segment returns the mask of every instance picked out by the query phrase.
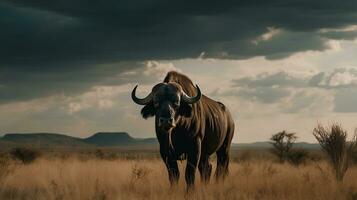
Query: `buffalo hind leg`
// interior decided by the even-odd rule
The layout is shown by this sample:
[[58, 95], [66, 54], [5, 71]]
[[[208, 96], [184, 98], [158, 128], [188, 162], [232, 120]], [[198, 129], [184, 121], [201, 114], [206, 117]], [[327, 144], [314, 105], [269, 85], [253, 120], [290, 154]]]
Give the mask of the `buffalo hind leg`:
[[215, 174], [216, 179], [217, 183], [219, 180], [224, 180], [228, 174], [229, 172], [228, 168], [229, 162], [229, 152], [226, 152], [222, 150], [222, 151], [217, 152], [217, 166]]
[[201, 182], [206, 183], [206, 184], [209, 183], [212, 169], [212, 166], [209, 160], [209, 156], [207, 155], [201, 155], [201, 160], [200, 158], [199, 166], [198, 166], [201, 178]]
[[233, 132], [231, 131], [229, 131], [226, 137], [224, 142], [217, 152], [216, 151], [217, 159], [217, 166], [215, 174], [217, 183], [220, 180], [224, 180], [227, 176], [229, 172], [228, 166], [229, 168], [230, 151], [230, 147], [233, 136]]

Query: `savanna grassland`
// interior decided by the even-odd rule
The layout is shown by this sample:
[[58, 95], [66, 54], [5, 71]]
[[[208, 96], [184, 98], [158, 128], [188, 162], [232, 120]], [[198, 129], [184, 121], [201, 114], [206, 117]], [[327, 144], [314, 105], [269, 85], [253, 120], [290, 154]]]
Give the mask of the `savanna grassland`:
[[22, 199], [55, 200], [73, 199], [77, 200], [134, 199], [244, 199], [279, 199], [283, 200], [296, 199], [357, 199], [357, 166], [351, 166], [342, 182], [337, 182], [326, 160], [318, 156], [299, 165], [295, 166], [287, 162], [281, 163], [263, 153], [257, 153], [253, 151], [245, 151], [232, 159], [229, 176], [224, 183], [216, 183], [212, 178], [210, 184], [206, 185], [200, 183], [198, 172], [195, 192], [186, 195], [183, 171], [184, 171], [185, 162], [179, 162], [181, 173], [180, 184], [175, 188], [170, 188], [165, 167], [161, 160], [154, 156], [139, 156], [134, 158], [116, 157], [105, 158], [103, 153], [99, 151], [90, 156], [84, 156], [73, 155], [61, 156], [52, 154], [43, 156], [28, 164], [24, 164], [3, 155], [0, 164], [0, 199], [9, 199], [17, 200]]

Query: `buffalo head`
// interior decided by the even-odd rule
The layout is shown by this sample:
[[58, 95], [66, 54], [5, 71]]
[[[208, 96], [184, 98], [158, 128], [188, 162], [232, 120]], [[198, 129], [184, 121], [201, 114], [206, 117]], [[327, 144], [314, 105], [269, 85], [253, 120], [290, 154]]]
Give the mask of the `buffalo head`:
[[145, 105], [141, 112], [143, 117], [146, 118], [153, 116], [155, 116], [156, 120], [156, 127], [165, 132], [170, 130], [175, 127], [176, 123], [180, 116], [188, 117], [191, 116], [192, 111], [192, 107], [189, 105], [195, 103], [199, 101], [201, 97], [201, 92], [198, 86], [196, 84], [196, 96], [192, 97], [188, 96], [183, 90], [179, 84], [172, 82], [167, 83], [160, 83], [154, 86], [150, 94], [146, 97], [141, 99], [141, 98], [136, 97], [136, 90], [138, 85], [133, 89], [132, 94], [132, 98], [134, 102], [140, 105]]

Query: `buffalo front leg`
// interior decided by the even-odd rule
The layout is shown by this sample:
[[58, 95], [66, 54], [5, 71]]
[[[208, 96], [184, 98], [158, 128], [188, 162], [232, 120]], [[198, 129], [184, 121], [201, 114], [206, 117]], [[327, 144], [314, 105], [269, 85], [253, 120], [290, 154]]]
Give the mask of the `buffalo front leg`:
[[171, 186], [172, 187], [177, 185], [178, 183], [179, 177], [180, 175], [177, 163], [177, 161], [173, 159], [168, 157], [163, 157], [164, 161], [167, 168], [169, 179]]
[[201, 141], [198, 137], [194, 142], [187, 155], [187, 162], [185, 174], [185, 178], [187, 185], [187, 191], [192, 190], [194, 189], [195, 175], [199, 160], [200, 160], [201, 148]]

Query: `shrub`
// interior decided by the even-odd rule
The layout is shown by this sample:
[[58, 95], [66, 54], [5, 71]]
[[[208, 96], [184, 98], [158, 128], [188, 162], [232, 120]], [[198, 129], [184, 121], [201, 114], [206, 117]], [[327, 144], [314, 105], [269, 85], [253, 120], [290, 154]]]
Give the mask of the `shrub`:
[[342, 129], [341, 125], [335, 123], [328, 127], [324, 128], [320, 123], [315, 129], [314, 127], [313, 134], [318, 141], [320, 145], [329, 158], [332, 168], [334, 171], [336, 180], [342, 181], [345, 174], [351, 162], [353, 153], [355, 151], [357, 144], [357, 137], [356, 132], [351, 142], [347, 142], [347, 132]]
[[284, 130], [284, 131], [274, 134], [270, 139], [273, 146], [272, 153], [278, 157], [280, 161], [280, 162], [284, 162], [287, 158], [289, 153], [290, 152], [294, 142], [295, 142], [297, 138], [295, 135], [295, 133], [288, 133], [288, 132]]
[[293, 149], [293, 150], [289, 152], [287, 156], [289, 157], [287, 158], [290, 163], [295, 166], [299, 166], [301, 164], [305, 162], [308, 156], [308, 152], [306, 150], [302, 149]]
[[98, 159], [105, 159], [105, 155], [103, 151], [101, 149], [97, 149], [95, 152], [95, 157]]
[[39, 152], [36, 151], [28, 148], [15, 148], [11, 150], [10, 153], [13, 158], [20, 161], [24, 164], [29, 164], [36, 160], [39, 156]]
[[132, 188], [134, 188], [137, 182], [140, 182], [138, 181], [142, 180], [146, 179], [151, 171], [150, 169], [144, 166], [138, 166], [138, 164], [134, 164], [136, 165], [132, 166], [131, 175], [129, 183], [129, 187]]

